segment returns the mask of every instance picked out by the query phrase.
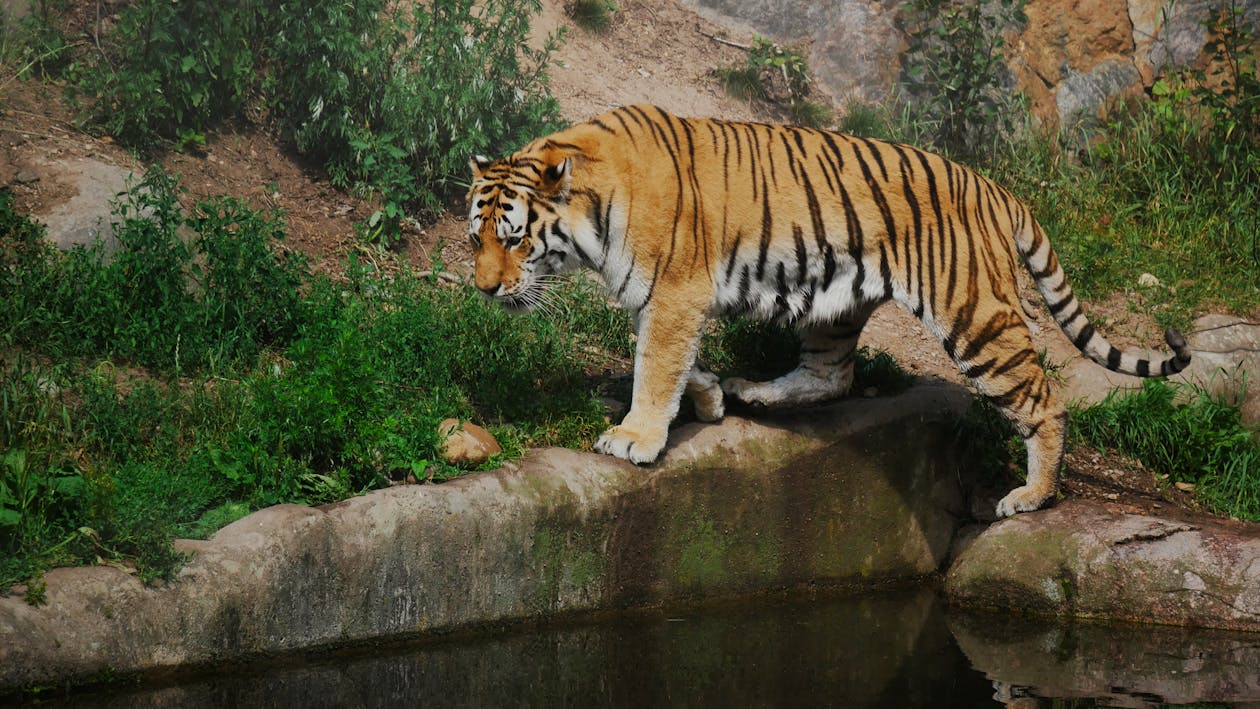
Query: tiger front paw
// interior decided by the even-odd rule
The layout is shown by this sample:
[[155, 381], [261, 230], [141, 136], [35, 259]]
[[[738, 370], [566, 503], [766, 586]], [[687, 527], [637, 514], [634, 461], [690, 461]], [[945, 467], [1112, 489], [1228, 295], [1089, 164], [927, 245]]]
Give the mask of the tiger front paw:
[[1053, 496], [1053, 489], [1046, 491], [1037, 489], [1029, 485], [1024, 485], [1013, 490], [999, 502], [996, 508], [996, 514], [999, 519], [1013, 516], [1018, 513], [1038, 510], [1047, 504]]
[[664, 448], [667, 436], [667, 430], [652, 435], [621, 425], [610, 428], [601, 435], [594, 445], [594, 451], [628, 460], [637, 464], [645, 464], [653, 462]]

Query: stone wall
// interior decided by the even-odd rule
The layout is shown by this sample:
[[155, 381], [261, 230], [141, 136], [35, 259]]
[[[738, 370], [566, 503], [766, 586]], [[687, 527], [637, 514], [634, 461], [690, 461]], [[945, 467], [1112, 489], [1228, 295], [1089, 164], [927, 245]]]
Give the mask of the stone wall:
[[224, 528], [210, 540], [178, 543], [193, 558], [173, 582], [150, 587], [113, 567], [59, 569], [45, 575], [47, 604], [31, 607], [16, 594], [0, 599], [0, 690], [208, 666], [289, 652], [446, 633], [463, 628], [527, 622], [564, 615], [736, 597], [816, 585], [851, 586], [920, 579], [942, 568], [963, 512], [966, 481], [954, 462], [955, 421], [970, 399], [961, 387], [921, 386], [896, 398], [851, 400], [793, 417], [751, 421], [730, 417], [720, 425], [690, 425], [674, 430], [666, 459], [644, 469], [611, 458], [557, 449], [532, 452], [523, 463], [437, 485], [395, 487], [316, 509], [287, 504], [263, 510]]
[[[1203, 23], [1222, 0], [1027, 0], [1025, 25], [1007, 29], [1008, 64], [1018, 88], [1030, 98], [1034, 115], [1048, 127], [1070, 127], [1093, 118], [1114, 98], [1142, 94], [1167, 67], [1189, 67], [1202, 60], [1206, 33]], [[842, 104], [851, 97], [875, 103], [887, 99], [899, 75], [905, 43], [895, 24], [901, 0], [840, 0], [821, 4], [804, 0], [684, 0], [685, 4], [719, 22], [785, 42], [805, 43], [817, 80]], [[1260, 25], [1260, 0], [1240, 0], [1251, 23]]]

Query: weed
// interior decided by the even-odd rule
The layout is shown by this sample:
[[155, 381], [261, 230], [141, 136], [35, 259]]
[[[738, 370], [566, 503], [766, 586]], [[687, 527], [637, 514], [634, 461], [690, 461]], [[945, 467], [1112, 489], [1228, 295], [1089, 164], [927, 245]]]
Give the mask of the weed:
[[611, 27], [613, 16], [617, 9], [616, 4], [607, 0], [569, 0], [564, 7], [565, 13], [577, 26], [596, 33], [606, 33]]
[[46, 583], [41, 579], [30, 579], [27, 584], [23, 599], [28, 605], [36, 607], [47, 604], [47, 590]]
[[1014, 433], [1008, 421], [997, 407], [982, 398], [976, 398], [956, 426], [956, 436], [961, 448], [960, 458], [973, 468], [978, 475], [977, 479], [986, 487], [1006, 487], [1011, 479], [1026, 477], [1026, 458], [1022, 439]]
[[748, 48], [746, 62], [741, 65], [720, 67], [713, 72], [727, 91], [737, 98], [763, 102], [782, 107], [791, 121], [800, 125], [820, 128], [831, 120], [831, 110], [825, 104], [807, 99], [811, 92], [812, 80], [805, 57], [800, 51], [780, 45], [766, 38], [756, 37], [752, 46]]
[[873, 387], [884, 395], [894, 395], [905, 391], [915, 383], [916, 377], [903, 369], [889, 353], [883, 350], [872, 350], [864, 346], [858, 348], [855, 354], [855, 376], [854, 391], [859, 391], [864, 388]]
[[827, 125], [832, 120], [832, 113], [831, 108], [821, 102], [801, 99], [789, 103], [788, 112], [789, 120], [796, 125], [808, 127], [821, 127]]
[[1019, 101], [1003, 89], [1008, 81], [1002, 31], [1008, 24], [1025, 22], [1022, 0], [911, 0], [903, 5], [904, 27], [909, 44], [904, 59], [904, 86], [910, 100], [926, 114], [926, 120], [934, 127], [932, 143], [938, 149], [967, 158], [994, 158], [998, 141], [1013, 132]]
[[1067, 365], [1067, 361], [1061, 362], [1055, 362], [1051, 360], [1047, 349], [1043, 348], [1037, 349], [1037, 363], [1045, 373], [1048, 379], [1057, 384], [1061, 385], [1065, 383], [1064, 371]]
[[769, 96], [768, 92], [762, 81], [760, 68], [752, 66], [729, 66], [717, 68], [714, 73], [728, 93], [736, 98], [747, 101], [760, 100], [767, 100]]

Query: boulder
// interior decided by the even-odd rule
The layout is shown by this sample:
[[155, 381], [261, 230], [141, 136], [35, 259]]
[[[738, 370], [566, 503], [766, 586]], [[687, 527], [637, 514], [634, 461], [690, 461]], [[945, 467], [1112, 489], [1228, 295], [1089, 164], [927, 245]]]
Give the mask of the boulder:
[[112, 254], [118, 247], [110, 221], [112, 202], [138, 178], [132, 170], [85, 157], [56, 162], [48, 162], [35, 165], [40, 180], [65, 185], [71, 197], [62, 202], [50, 204], [31, 216], [47, 226], [46, 237], [60, 249], [68, 250], [77, 246], [89, 246], [98, 240], [102, 242], [105, 254]]
[[[1027, 23], [1006, 28], [1006, 57], [1016, 88], [1029, 98], [1033, 115], [1048, 128], [1090, 127], [1117, 99], [1139, 95], [1164, 72], [1201, 64], [1207, 35], [1203, 23], [1220, 4], [1219, 0], [1031, 0], [1025, 4]], [[905, 46], [898, 24], [902, 3], [888, 0], [842, 0], [826, 3], [797, 0], [683, 0], [685, 4], [716, 22], [749, 34], [765, 35], [778, 42], [805, 46], [815, 80], [842, 104], [851, 98], [878, 104], [894, 93], [901, 75]], [[1247, 2], [1243, 12], [1253, 25], [1260, 24], [1260, 2]]]
[[470, 422], [462, 423], [456, 419], [449, 418], [442, 421], [438, 427], [438, 433], [443, 439], [439, 447], [446, 462], [456, 465], [474, 467], [483, 463], [492, 456], [503, 451], [495, 438], [483, 428]]
[[1236, 316], [1217, 314], [1209, 314], [1197, 318], [1189, 335], [1194, 357], [1191, 367], [1182, 374], [1182, 379], [1223, 395], [1239, 404], [1244, 424], [1254, 429], [1260, 429], [1260, 323]]
[[[1201, 388], [1223, 396], [1240, 407], [1244, 424], [1254, 429], [1260, 428], [1260, 368], [1260, 323], [1231, 315], [1209, 314], [1197, 318], [1186, 335], [1192, 352], [1192, 361], [1189, 368], [1169, 379], [1175, 382]], [[1075, 357], [1063, 370], [1065, 399], [1090, 404], [1100, 401], [1115, 389], [1136, 389], [1142, 385], [1142, 378], [1110, 371], [1083, 357]], [[1160, 359], [1168, 355], [1165, 351], [1148, 352], [1149, 356]], [[1137, 354], [1145, 350], [1133, 349]]]
[[874, 0], [843, 0], [823, 3], [801, 0], [683, 0], [683, 4], [701, 13], [716, 23], [739, 28], [748, 34], [762, 35], [781, 43], [808, 46], [806, 54], [818, 84], [842, 103], [850, 97], [873, 103], [885, 100], [898, 77], [903, 42], [896, 26], [896, 10], [900, 3]]
[[1018, 515], [997, 523], [959, 542], [957, 555], [946, 576], [944, 590], [951, 603], [967, 607], [1077, 617], [1115, 619], [1214, 628], [1260, 631], [1260, 526], [1206, 518], [1183, 520], [1126, 512], [1101, 503], [1072, 498], [1051, 509]]

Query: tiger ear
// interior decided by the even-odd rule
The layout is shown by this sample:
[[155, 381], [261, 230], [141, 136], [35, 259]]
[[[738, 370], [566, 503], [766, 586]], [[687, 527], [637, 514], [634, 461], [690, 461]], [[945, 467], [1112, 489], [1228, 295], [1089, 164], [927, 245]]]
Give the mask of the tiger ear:
[[490, 159], [482, 155], [475, 155], [470, 158], [469, 164], [473, 174], [474, 179], [479, 178], [484, 174], [485, 170], [489, 168], [492, 163]]
[[544, 188], [548, 191], [563, 191], [568, 187], [571, 176], [571, 158], [566, 157], [557, 164], [549, 165], [545, 168], [542, 175]]

